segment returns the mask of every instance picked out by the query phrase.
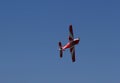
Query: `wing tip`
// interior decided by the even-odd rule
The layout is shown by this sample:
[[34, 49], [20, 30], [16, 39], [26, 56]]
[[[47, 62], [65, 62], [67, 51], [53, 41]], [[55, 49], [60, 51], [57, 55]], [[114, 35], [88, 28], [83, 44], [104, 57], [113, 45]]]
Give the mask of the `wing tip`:
[[75, 56], [73, 54], [72, 58], [72, 62], [75, 62]]
[[71, 32], [72, 30], [72, 25], [70, 23], [69, 28]]

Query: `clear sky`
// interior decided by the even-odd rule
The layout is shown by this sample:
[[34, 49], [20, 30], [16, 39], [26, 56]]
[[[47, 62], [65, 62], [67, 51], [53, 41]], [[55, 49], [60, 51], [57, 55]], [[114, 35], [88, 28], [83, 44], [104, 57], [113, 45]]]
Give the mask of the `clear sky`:
[[[0, 83], [120, 83], [120, 0], [0, 0]], [[76, 37], [80, 37], [81, 39], [80, 44], [76, 46], [76, 62], [72, 64], [71, 58], [71, 54], [70, 56], [69, 50], [66, 50], [62, 59], [59, 58], [58, 43], [60, 40], [64, 46], [68, 41], [68, 27], [71, 23], [73, 25], [74, 35]]]

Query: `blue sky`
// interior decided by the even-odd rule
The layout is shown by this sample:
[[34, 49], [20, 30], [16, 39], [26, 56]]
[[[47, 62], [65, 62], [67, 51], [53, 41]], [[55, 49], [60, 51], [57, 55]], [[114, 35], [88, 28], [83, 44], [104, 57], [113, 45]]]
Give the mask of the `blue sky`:
[[[120, 9], [119, 0], [78, 0], [72, 1], [74, 0], [58, 0], [60, 1], [54, 0], [18, 0], [20, 1], [12, 0], [1, 0], [0, 3], [0, 83], [120, 83], [120, 24]], [[80, 44], [76, 46], [76, 62], [72, 63], [70, 54], [68, 49], [65, 51], [62, 59], [59, 58], [58, 43], [60, 40], [64, 46], [68, 41], [68, 27], [71, 23], [73, 25], [74, 33], [75, 37], [80, 37], [81, 39]]]

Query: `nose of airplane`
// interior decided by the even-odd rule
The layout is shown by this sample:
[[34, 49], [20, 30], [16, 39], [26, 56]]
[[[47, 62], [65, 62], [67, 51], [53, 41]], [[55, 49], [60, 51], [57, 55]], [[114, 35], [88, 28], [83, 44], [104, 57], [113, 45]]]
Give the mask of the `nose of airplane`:
[[80, 40], [80, 38], [77, 38], [74, 40], [75, 44], [78, 44]]
[[77, 43], [81, 42], [80, 41], [80, 38], [78, 38]]

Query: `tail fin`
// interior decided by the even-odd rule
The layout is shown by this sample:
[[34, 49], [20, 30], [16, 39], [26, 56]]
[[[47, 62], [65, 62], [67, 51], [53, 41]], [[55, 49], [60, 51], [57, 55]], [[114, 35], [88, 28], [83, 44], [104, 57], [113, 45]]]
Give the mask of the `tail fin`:
[[62, 58], [63, 54], [62, 48], [62, 44], [63, 43], [59, 42], [59, 48], [60, 54], [60, 58]]

